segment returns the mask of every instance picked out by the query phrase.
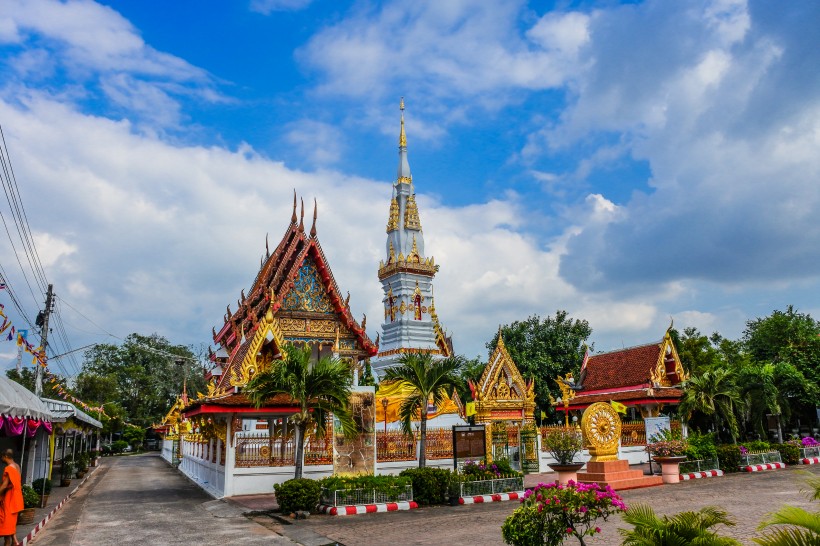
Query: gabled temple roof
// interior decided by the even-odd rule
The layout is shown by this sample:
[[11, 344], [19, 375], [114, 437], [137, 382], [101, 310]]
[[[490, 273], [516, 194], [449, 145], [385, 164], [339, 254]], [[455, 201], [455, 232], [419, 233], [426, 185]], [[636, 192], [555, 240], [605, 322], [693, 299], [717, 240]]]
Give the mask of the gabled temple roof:
[[689, 376], [684, 370], [668, 330], [660, 341], [644, 345], [627, 348], [590, 356], [582, 368], [579, 379], [581, 389], [576, 391], [570, 407], [574, 409], [588, 405], [594, 402], [614, 400], [636, 403], [648, 399], [662, 399], [667, 402], [679, 399], [682, 395], [682, 390], [676, 387]]
[[[279, 322], [279, 315], [299, 313], [309, 318], [326, 318], [325, 322], [336, 322], [336, 345], [339, 344], [340, 332], [351, 339], [353, 345], [346, 347], [346, 354], [360, 359], [377, 354], [377, 348], [366, 334], [364, 320], [361, 325], [352, 317], [347, 299], [342, 296], [317, 237], [316, 225], [317, 213], [314, 206], [313, 224], [308, 235], [304, 230], [304, 203], [297, 222], [295, 193], [293, 211], [290, 224], [277, 248], [271, 253], [266, 248], [266, 256], [247, 295], [242, 291], [235, 312], [228, 306], [223, 325], [218, 332], [214, 330], [214, 340], [224, 351], [218, 350], [216, 354], [227, 354], [225, 361], [219, 362], [224, 372], [217, 381], [216, 388], [208, 397], [236, 385], [237, 374], [247, 379], [247, 370], [239, 370], [252, 351], [256, 352], [262, 344], [273, 342], [277, 351], [285, 340]], [[306, 283], [311, 289], [310, 293], [300, 290]]]
[[535, 407], [534, 396], [534, 380], [525, 381], [505, 346], [502, 335], [499, 328], [498, 342], [477, 384], [469, 383], [473, 399], [479, 403], [477, 422], [483, 422], [495, 420], [524, 419], [532, 421]]

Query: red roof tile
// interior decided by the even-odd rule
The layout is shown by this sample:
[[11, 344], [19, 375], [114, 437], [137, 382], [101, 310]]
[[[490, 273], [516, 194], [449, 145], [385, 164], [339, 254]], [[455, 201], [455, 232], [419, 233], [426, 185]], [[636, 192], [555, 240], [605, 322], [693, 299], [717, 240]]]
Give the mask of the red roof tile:
[[660, 356], [661, 343], [653, 343], [647, 345], [629, 348], [602, 354], [591, 355], [587, 363], [585, 376], [583, 378], [583, 391], [591, 391], [649, 384], [651, 372], [656, 365]]

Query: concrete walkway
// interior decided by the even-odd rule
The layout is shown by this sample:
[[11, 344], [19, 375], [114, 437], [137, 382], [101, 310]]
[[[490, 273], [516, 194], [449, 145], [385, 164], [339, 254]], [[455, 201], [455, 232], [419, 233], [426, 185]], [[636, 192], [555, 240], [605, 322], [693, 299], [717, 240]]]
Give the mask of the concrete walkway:
[[227, 544], [250, 545], [292, 545], [296, 543], [276, 533], [279, 525], [271, 518], [261, 518], [259, 523], [244, 516], [245, 510], [233, 504], [211, 498], [154, 453], [127, 457], [106, 458], [85, 483], [42, 531], [35, 536], [31, 544], [36, 545], [71, 546], [149, 544], [154, 545]]

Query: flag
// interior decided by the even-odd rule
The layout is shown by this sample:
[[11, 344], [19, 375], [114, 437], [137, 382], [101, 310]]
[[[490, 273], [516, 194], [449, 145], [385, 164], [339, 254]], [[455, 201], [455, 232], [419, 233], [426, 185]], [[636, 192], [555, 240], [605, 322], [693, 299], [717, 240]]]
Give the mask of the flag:
[[7, 288], [7, 287], [6, 283], [2, 282], [0, 282], [0, 290], [3, 290]]
[[467, 402], [465, 408], [465, 413], [467, 417], [469, 417], [476, 414], [475, 402]]
[[12, 325], [11, 330], [7, 337], [7, 341], [11, 341], [14, 337], [15, 333], [15, 327], [13, 326]]
[[627, 406], [619, 402], [614, 401], [610, 399], [610, 403], [613, 408], [619, 413], [621, 413], [626, 414], [627, 410]]
[[581, 367], [580, 369], [579, 376], [581, 376], [585, 370], [586, 367], [589, 359], [589, 347], [585, 345], [585, 352]]
[[547, 417], [547, 415], [545, 411], [543, 410], [541, 410], [540, 415], [542, 420], [546, 419]]

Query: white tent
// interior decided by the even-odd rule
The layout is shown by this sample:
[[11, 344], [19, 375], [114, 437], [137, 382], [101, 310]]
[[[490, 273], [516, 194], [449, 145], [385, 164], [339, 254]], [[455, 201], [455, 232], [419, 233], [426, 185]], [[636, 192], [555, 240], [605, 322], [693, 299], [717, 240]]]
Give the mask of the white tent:
[[18, 383], [0, 375], [0, 414], [7, 416], [18, 417], [25, 417], [53, 422], [54, 417], [45, 404], [34, 394]]

